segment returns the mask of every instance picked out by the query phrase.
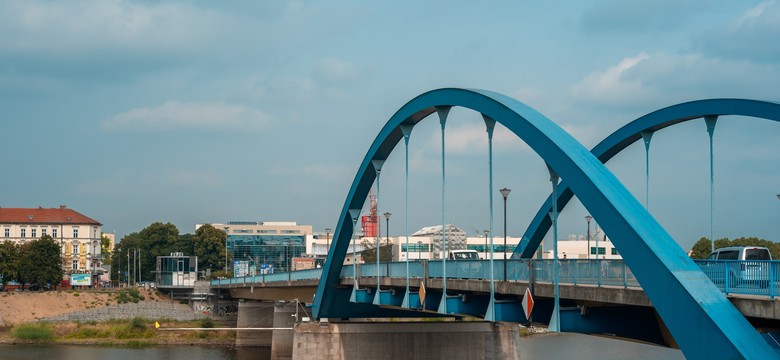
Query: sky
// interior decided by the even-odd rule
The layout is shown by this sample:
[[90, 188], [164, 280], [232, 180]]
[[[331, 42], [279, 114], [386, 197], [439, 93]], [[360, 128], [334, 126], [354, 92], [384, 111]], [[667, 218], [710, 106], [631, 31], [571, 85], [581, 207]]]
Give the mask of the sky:
[[[692, 100], [729, 97], [776, 101], [780, 98], [780, 2], [774, 1], [492, 1], [370, 1], [22, 1], [0, 1], [0, 207], [56, 207], [63, 204], [97, 220], [118, 239], [158, 221], [174, 223], [182, 233], [193, 233], [195, 224], [234, 221], [292, 221], [313, 226], [315, 231], [334, 228], [357, 168], [382, 126], [405, 103], [425, 91], [446, 87], [486, 89], [513, 97], [541, 112], [589, 148], [629, 121], [660, 108]], [[715, 238], [755, 236], [780, 242], [780, 123], [751, 118], [721, 117], [715, 131]], [[684, 249], [710, 233], [709, 144], [704, 121], [699, 119], [656, 132], [650, 154], [649, 211]], [[473, 235], [490, 227], [486, 133], [480, 114], [456, 107], [447, 123], [447, 220]], [[499, 187], [512, 188], [507, 205], [507, 234], [519, 237], [551, 189], [544, 161], [499, 124], [494, 141], [494, 234], [501, 236], [503, 223]], [[440, 177], [440, 136], [437, 119], [431, 116], [416, 127], [410, 141], [410, 181], [409, 232], [441, 222]], [[390, 235], [405, 234], [403, 146], [397, 146], [383, 169], [379, 213], [391, 212]], [[637, 142], [610, 161], [607, 166], [644, 205], [645, 199], [645, 151]], [[560, 237], [585, 233], [587, 210], [576, 200], [560, 213]]]

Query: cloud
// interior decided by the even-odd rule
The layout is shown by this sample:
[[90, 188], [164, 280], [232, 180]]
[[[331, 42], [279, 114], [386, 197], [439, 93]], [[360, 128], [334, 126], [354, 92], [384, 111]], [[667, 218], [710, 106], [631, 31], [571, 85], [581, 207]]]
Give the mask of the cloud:
[[114, 116], [102, 122], [101, 129], [108, 131], [130, 130], [135, 131], [163, 131], [187, 129], [234, 129], [251, 130], [260, 128], [270, 123], [273, 118], [269, 115], [241, 105], [234, 105], [223, 103], [185, 103], [174, 101], [168, 101], [163, 104], [155, 107], [147, 107], [134, 109]]
[[645, 91], [641, 78], [631, 77], [631, 72], [643, 61], [649, 59], [649, 56], [644, 52], [635, 56], [622, 59], [619, 63], [603, 71], [595, 71], [588, 75], [581, 81], [572, 88], [574, 96], [584, 99], [602, 102], [622, 102], [629, 97], [641, 97]]
[[780, 35], [780, 6], [774, 1], [767, 1], [746, 10], [738, 17], [732, 20], [730, 24], [718, 26], [692, 39], [692, 47], [704, 54], [729, 59], [738, 59], [749, 62], [768, 63], [778, 63], [780, 58], [780, 44], [777, 40]]
[[168, 3], [148, 4], [117, 0], [93, 0], [63, 3], [35, 1], [15, 2], [4, 2], [4, 10], [0, 15], [0, 31], [6, 35], [0, 45], [0, 52], [14, 52], [44, 54], [56, 54], [64, 56], [87, 56], [84, 50], [103, 49], [125, 49], [169, 52], [179, 49], [194, 49], [206, 39], [211, 39], [219, 17], [215, 13], [182, 4]]

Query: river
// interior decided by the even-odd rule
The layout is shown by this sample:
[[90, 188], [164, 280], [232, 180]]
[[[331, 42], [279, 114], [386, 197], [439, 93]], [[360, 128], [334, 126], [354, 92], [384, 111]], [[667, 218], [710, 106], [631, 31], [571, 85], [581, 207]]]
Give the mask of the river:
[[[270, 359], [270, 348], [262, 348], [234, 349], [193, 346], [167, 346], [136, 348], [118, 348], [93, 346], [55, 345], [0, 345], [0, 360], [39, 360], [43, 359], [72, 360], [208, 360], [261, 360]], [[554, 335], [540, 335], [521, 338], [520, 359], [557, 359], [568, 358], [581, 360], [586, 359], [631, 359], [638, 360], [661, 359], [685, 359], [679, 350], [604, 337], [567, 333]]]

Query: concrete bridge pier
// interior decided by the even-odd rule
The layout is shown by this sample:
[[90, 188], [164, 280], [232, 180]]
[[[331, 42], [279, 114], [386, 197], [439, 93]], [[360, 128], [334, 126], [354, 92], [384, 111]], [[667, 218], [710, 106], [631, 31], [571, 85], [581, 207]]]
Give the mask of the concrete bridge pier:
[[385, 359], [389, 360], [398, 359], [520, 359], [520, 338], [517, 324], [496, 324], [485, 322], [448, 322], [338, 323], [300, 323], [295, 327], [292, 360], [322, 359]]
[[[274, 303], [266, 301], [245, 300], [243, 299], [238, 301], [238, 314], [236, 327], [241, 328], [269, 328], [273, 327], [274, 313]], [[236, 334], [236, 347], [272, 347], [272, 330], [266, 330], [260, 331], [256, 330], [238, 330]]]
[[293, 301], [294, 302], [276, 301], [273, 307], [273, 326], [274, 328], [272, 336], [271, 359], [276, 360], [287, 360], [292, 359], [293, 345], [293, 333], [292, 329], [285, 329], [294, 327], [296, 320], [296, 308], [299, 302]]

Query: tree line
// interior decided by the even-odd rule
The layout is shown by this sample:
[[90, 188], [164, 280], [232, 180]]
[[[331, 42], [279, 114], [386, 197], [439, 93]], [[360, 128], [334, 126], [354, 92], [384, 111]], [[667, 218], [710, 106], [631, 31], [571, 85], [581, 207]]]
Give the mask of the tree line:
[[[110, 259], [113, 268], [111, 276], [112, 281], [126, 282], [128, 279], [139, 282], [155, 280], [156, 260], [157, 256], [169, 256], [173, 253], [182, 253], [186, 256], [197, 256], [198, 266], [199, 271], [211, 270], [213, 276], [227, 276], [224, 272], [225, 259], [226, 253], [225, 242], [227, 234], [223, 231], [219, 230], [208, 224], [202, 226], [193, 234], [180, 234], [176, 226], [169, 222], [167, 223], [155, 222], [142, 230], [125, 235], [115, 247]], [[134, 262], [136, 267], [136, 271], [139, 275], [133, 276]], [[127, 274], [129, 260], [131, 273]], [[230, 254], [228, 253], [228, 261], [230, 261]]]
[[0, 282], [4, 289], [9, 282], [18, 282], [24, 289], [24, 284], [36, 285], [41, 288], [54, 288], [60, 285], [63, 275], [63, 268], [59, 244], [48, 235], [44, 235], [39, 239], [19, 244], [9, 241], [0, 242]]
[[[724, 238], [715, 240], [714, 247], [716, 249], [733, 246], [759, 246], [768, 248], [774, 261], [780, 259], [780, 243], [776, 243], [771, 241], [754, 237], [742, 237], [731, 240]], [[694, 259], [704, 259], [711, 253], [712, 245], [710, 240], [706, 237], [702, 237], [696, 242], [692, 248], [690, 256]]]

